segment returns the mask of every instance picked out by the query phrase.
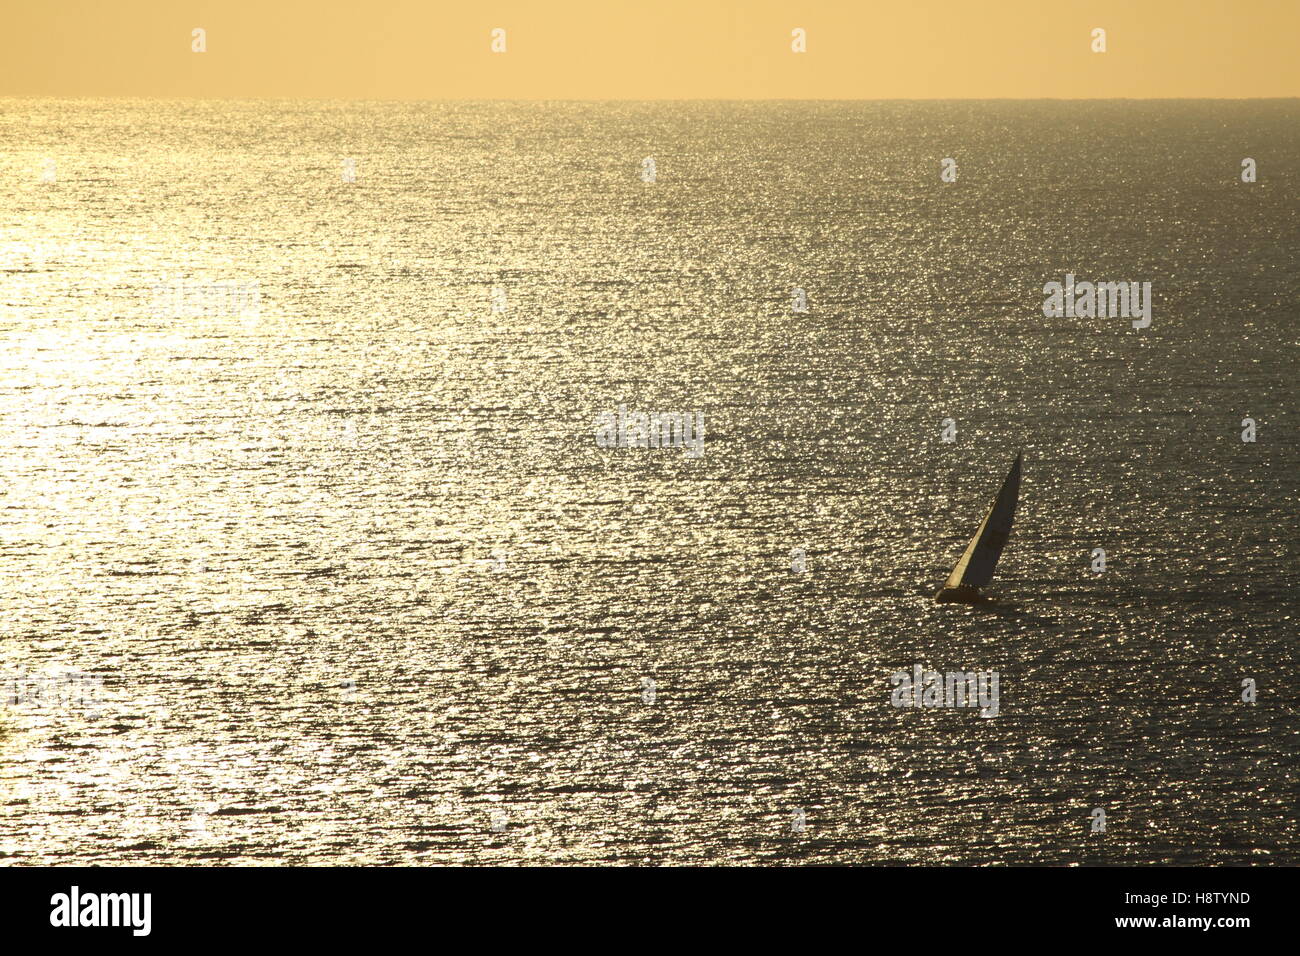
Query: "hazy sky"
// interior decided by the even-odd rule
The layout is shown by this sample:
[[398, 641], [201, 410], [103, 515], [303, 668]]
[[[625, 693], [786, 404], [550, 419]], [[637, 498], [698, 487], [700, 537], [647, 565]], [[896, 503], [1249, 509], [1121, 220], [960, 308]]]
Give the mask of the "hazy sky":
[[[1300, 32], [1300, 0], [666, 0], [161, 0], [5, 0], [0, 43], [0, 95], [395, 98], [678, 98], [1247, 97], [1300, 95], [1297, 37]], [[791, 30], [807, 30], [807, 54], [791, 53]], [[191, 30], [206, 29], [207, 53], [191, 53]], [[505, 28], [507, 53], [492, 54], [490, 31]], [[1108, 52], [1091, 52], [1091, 30], [1106, 29]]]

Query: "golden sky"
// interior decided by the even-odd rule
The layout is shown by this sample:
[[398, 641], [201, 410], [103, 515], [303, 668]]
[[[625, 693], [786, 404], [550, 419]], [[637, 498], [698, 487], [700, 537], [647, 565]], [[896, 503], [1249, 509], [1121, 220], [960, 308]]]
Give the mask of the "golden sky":
[[[5, 0], [0, 39], [0, 96], [295, 97], [377, 99], [505, 98], [653, 99], [696, 98], [1274, 97], [1300, 95], [1300, 0], [627, 0]], [[791, 30], [807, 30], [807, 54], [791, 52]], [[191, 30], [206, 29], [207, 53], [191, 53]], [[491, 30], [505, 28], [507, 53], [491, 53]], [[1107, 53], [1091, 52], [1091, 30], [1106, 29]]]

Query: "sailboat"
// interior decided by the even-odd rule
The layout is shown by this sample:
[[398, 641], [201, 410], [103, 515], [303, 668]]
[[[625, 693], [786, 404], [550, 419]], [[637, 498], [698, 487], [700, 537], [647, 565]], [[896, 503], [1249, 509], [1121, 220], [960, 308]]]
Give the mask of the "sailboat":
[[980, 594], [978, 589], [988, 584], [1011, 531], [1020, 486], [1022, 455], [1019, 453], [990, 509], [942, 588], [935, 597], [935, 601], [980, 604], [990, 603], [991, 599]]

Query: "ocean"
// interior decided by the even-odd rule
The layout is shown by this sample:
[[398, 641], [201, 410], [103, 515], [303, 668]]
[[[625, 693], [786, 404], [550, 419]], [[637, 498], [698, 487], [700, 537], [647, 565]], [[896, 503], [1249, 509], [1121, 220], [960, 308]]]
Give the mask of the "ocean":
[[[1300, 178], [1300, 101], [606, 102], [355, 103], [0, 99], [0, 864], [1299, 864], [1296, 655]], [[1025, 456], [1019, 509], [985, 609], [933, 602], [1019, 451]], [[898, 705], [895, 676], [917, 668], [998, 675], [998, 712]], [[1122, 315], [1046, 315], [1046, 284], [1150, 282], [1150, 324]], [[599, 422], [643, 414], [699, 421], [702, 453], [599, 441]]]

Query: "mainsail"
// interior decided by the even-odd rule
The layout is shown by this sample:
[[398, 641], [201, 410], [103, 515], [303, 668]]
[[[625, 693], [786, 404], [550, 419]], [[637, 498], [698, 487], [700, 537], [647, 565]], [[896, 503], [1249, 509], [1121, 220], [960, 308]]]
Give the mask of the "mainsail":
[[1021, 454], [1016, 459], [987, 515], [945, 584], [945, 590], [966, 587], [978, 588], [988, 584], [992, 577], [998, 560], [1011, 532], [1014, 513], [1017, 505], [1021, 474]]

